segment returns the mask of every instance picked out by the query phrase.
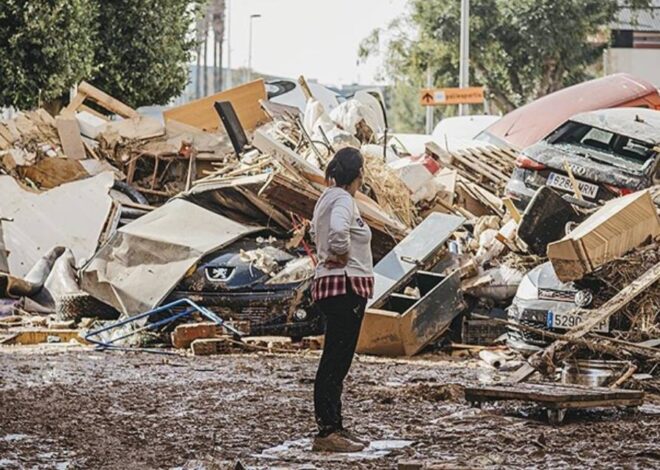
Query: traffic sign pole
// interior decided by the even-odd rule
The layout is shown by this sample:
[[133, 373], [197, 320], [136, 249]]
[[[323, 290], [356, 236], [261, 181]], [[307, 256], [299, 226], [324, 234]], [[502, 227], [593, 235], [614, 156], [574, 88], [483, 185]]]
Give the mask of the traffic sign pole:
[[[426, 134], [429, 135], [432, 133], [433, 129], [433, 106], [426, 106]], [[433, 76], [431, 66], [430, 68], [430, 64], [427, 69], [427, 89], [433, 89]]]

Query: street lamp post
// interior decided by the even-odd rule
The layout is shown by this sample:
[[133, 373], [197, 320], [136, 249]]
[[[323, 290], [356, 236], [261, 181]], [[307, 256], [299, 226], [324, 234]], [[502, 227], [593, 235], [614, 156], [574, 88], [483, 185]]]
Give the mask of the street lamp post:
[[250, 14], [249, 33], [249, 46], [248, 65], [248, 69], [247, 73], [248, 77], [248, 83], [252, 78], [252, 56], [253, 34], [253, 20], [256, 18], [261, 18], [261, 14]]
[[[459, 84], [460, 88], [465, 88], [469, 86], [470, 77], [469, 76], [469, 14], [470, 0], [461, 0], [461, 18], [460, 41], [460, 57], [459, 80]], [[469, 111], [468, 105], [460, 104], [459, 107], [459, 115], [461, 116], [465, 114]]]
[[227, 0], [226, 7], [226, 20], [227, 28], [226, 26], [227, 42], [227, 72], [226, 88], [233, 88], [233, 79], [231, 65], [231, 4], [231, 0]]

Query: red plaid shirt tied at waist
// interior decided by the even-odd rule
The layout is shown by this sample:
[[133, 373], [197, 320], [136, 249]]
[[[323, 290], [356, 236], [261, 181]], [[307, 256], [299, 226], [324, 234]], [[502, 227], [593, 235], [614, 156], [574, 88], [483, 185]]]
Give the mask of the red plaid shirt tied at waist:
[[327, 298], [341, 295], [345, 295], [348, 291], [348, 283], [350, 283], [351, 288], [354, 293], [359, 296], [367, 299], [373, 297], [374, 283], [374, 277], [358, 277], [354, 276], [350, 277], [345, 275], [331, 275], [329, 276], [319, 277], [314, 280], [312, 288], [312, 296], [314, 301], [318, 301]]

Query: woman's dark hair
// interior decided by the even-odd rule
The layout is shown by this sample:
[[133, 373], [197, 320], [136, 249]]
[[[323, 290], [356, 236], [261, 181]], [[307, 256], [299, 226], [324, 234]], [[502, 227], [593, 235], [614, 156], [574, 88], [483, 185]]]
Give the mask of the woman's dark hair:
[[332, 179], [337, 186], [345, 186], [350, 184], [358, 177], [363, 166], [364, 160], [362, 155], [358, 149], [351, 147], [346, 147], [336, 152], [326, 169], [325, 177], [328, 184]]

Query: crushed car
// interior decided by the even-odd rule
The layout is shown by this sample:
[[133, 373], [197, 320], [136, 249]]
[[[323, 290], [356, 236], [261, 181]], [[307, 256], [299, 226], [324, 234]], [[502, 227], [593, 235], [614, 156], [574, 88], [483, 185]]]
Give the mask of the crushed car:
[[[649, 187], [660, 182], [660, 111], [638, 108], [618, 108], [582, 113], [573, 117], [541, 141], [523, 150], [516, 160], [516, 167], [506, 188], [507, 195], [521, 208], [526, 207], [539, 187], [546, 185], [564, 193], [563, 198], [574, 204], [585, 207], [593, 207], [616, 197]], [[575, 194], [569, 171], [575, 179], [582, 199]]]
[[276, 238], [268, 231], [247, 236], [204, 257], [190, 273], [184, 277], [167, 299], [166, 304], [186, 297], [220, 315], [224, 320], [236, 323], [243, 333], [250, 335], [265, 335], [288, 336], [294, 338], [322, 334], [324, 325], [320, 311], [313, 305], [310, 289], [314, 274], [313, 260], [301, 249], [287, 249], [285, 241]]
[[[552, 341], [548, 338], [515, 325], [526, 325], [535, 329], [559, 333], [569, 330], [583, 321], [582, 315], [574, 310], [581, 308], [590, 308], [596, 295], [603, 286], [597, 279], [589, 278], [574, 282], [563, 283], [558, 278], [550, 261], [538, 266], [525, 275], [507, 312], [509, 323], [507, 344], [511, 347], [522, 352], [535, 352], [545, 347]], [[627, 330], [630, 326], [624, 315], [615, 315], [593, 328], [596, 332], [606, 334], [614, 330]]]

